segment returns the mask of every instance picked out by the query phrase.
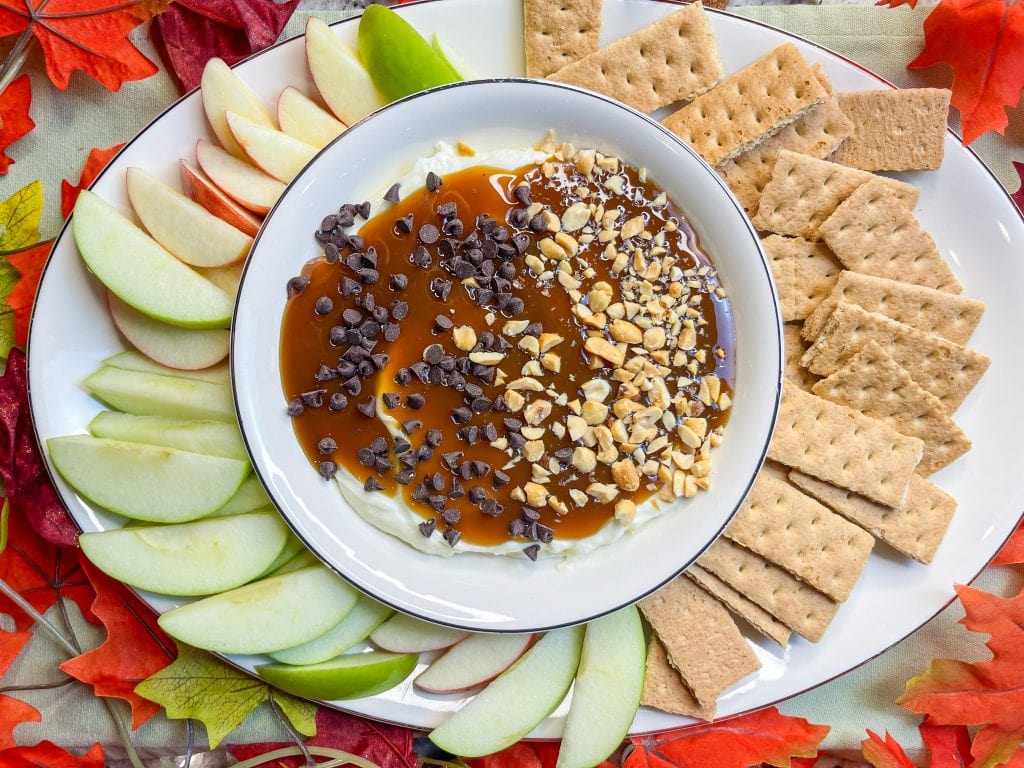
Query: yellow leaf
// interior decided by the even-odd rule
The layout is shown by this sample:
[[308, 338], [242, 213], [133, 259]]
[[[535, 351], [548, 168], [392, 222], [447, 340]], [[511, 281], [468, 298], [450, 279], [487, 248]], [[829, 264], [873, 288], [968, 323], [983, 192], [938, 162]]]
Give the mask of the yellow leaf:
[[27, 185], [0, 204], [0, 252], [16, 250], [40, 241], [40, 234], [38, 228], [44, 203], [42, 182], [36, 180]]

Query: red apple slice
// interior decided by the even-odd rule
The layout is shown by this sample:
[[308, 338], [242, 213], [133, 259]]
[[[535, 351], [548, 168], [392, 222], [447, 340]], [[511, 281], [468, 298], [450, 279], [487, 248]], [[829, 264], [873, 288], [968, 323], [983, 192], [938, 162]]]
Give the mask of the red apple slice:
[[238, 159], [210, 143], [200, 140], [196, 147], [197, 160], [201, 168], [212, 181], [227, 195], [246, 208], [257, 213], [266, 214], [284, 191], [285, 185], [246, 162]]
[[180, 166], [182, 185], [185, 193], [209, 212], [251, 237], [256, 237], [261, 221], [226, 195], [209, 180], [202, 171], [181, 158]]
[[487, 683], [503, 672], [526, 652], [533, 638], [531, 634], [473, 634], [452, 647], [441, 657], [433, 662], [414, 682], [417, 687], [430, 692], [443, 693], [464, 691]]
[[228, 127], [225, 115], [228, 110], [269, 128], [276, 128], [274, 120], [255, 94], [222, 59], [215, 58], [208, 61], [204, 69], [201, 80], [201, 94], [204, 110], [211, 126], [221, 145], [230, 153], [239, 158], [245, 157], [241, 147], [235, 141]]
[[317, 149], [278, 130], [262, 126], [244, 117], [228, 110], [227, 115], [227, 123], [235, 139], [252, 162], [266, 173], [286, 183], [291, 181], [316, 154]]
[[137, 311], [108, 291], [107, 296], [108, 307], [115, 325], [129, 343], [149, 358], [166, 367], [183, 370], [198, 370], [207, 368], [225, 359], [228, 355], [230, 332], [222, 329], [199, 330], [176, 327], [153, 319]]
[[287, 87], [280, 93], [277, 106], [277, 117], [283, 132], [297, 139], [320, 149], [328, 144], [345, 130], [346, 126], [294, 87]]

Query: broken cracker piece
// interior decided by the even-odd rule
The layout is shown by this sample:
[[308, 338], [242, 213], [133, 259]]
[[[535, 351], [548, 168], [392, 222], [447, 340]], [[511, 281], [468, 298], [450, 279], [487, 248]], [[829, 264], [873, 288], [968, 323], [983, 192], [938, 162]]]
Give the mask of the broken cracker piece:
[[784, 150], [779, 152], [771, 178], [763, 191], [758, 209], [752, 220], [758, 230], [818, 240], [818, 227], [857, 189], [868, 182], [876, 179], [910, 208], [916, 204], [920, 191], [911, 185], [823, 160]]
[[793, 44], [786, 43], [723, 81], [662, 121], [663, 125], [696, 150], [709, 164], [716, 165], [733, 158], [797, 120], [812, 107], [828, 100], [829, 93]]
[[833, 158], [834, 162], [869, 171], [888, 170], [892, 171], [938, 169], [942, 163], [951, 93], [948, 89], [918, 88], [914, 89], [894, 89], [839, 93], [839, 105], [855, 126], [853, 134], [837, 151]]
[[786, 625], [776, 619], [772, 615], [715, 575], [694, 562], [684, 573], [706, 591], [721, 602], [731, 611], [745, 621], [758, 632], [785, 649], [792, 632]]
[[709, 721], [713, 719], [716, 706], [704, 707], [698, 704], [692, 693], [683, 682], [677, 670], [670, 665], [666, 650], [656, 636], [652, 636], [648, 648], [645, 674], [641, 705], [647, 706], [667, 712]]
[[778, 235], [770, 235], [761, 241], [774, 276], [784, 322], [803, 319], [810, 314], [832, 289], [843, 266], [824, 244], [800, 238], [789, 238]]
[[784, 379], [802, 389], [808, 391], [819, 378], [801, 365], [801, 359], [810, 345], [801, 338], [800, 325], [791, 323], [783, 325], [784, 339], [784, 355], [785, 359], [784, 370]]
[[543, 78], [597, 50], [599, 46], [602, 0], [561, 0], [555, 3], [548, 0], [524, 0], [524, 36], [527, 77]]
[[867, 416], [853, 409], [837, 405], [785, 382], [775, 432], [768, 451], [769, 458], [855, 492], [892, 507], [899, 506], [904, 500], [910, 479], [924, 451], [921, 439], [901, 435], [885, 423]]
[[875, 341], [870, 341], [837, 370], [814, 385], [811, 390], [820, 397], [859, 410], [867, 415], [884, 421], [902, 434], [919, 438], [924, 442], [924, 453], [916, 471], [924, 478], [953, 462], [971, 448], [971, 442], [946, 412], [941, 401], [918, 385], [906, 370], [889, 357]]
[[916, 476], [912, 478], [905, 502], [894, 510], [795, 470], [789, 476], [792, 483], [833, 510], [860, 526], [899, 551], [924, 564], [932, 561], [951, 521], [957, 505], [956, 500], [922, 477]]
[[939, 252], [932, 238], [921, 227], [910, 209], [892, 193], [888, 185], [878, 177], [859, 187], [843, 201], [819, 227], [818, 234], [828, 245], [846, 268], [854, 271], [916, 284], [955, 294], [962, 292], [962, 287]]
[[689, 99], [713, 87], [721, 75], [721, 64], [713, 33], [700, 3], [695, 2], [634, 33], [612, 43], [564, 67], [547, 78], [552, 80], [582, 87], [607, 95], [646, 113], [680, 100]]

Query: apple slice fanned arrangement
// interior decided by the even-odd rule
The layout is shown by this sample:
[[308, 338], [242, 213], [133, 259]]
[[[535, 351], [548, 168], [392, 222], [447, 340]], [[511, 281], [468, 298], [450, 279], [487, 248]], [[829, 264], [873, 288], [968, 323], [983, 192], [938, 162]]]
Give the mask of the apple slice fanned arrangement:
[[72, 231], [84, 262], [104, 287], [112, 321], [133, 349], [106, 358], [81, 386], [107, 407], [88, 424], [88, 433], [50, 439], [46, 445], [57, 472], [87, 501], [125, 519], [122, 527], [80, 536], [83, 553], [104, 572], [138, 589], [184, 599], [158, 622], [176, 640], [223, 654], [267, 654], [255, 669], [266, 681], [300, 697], [335, 700], [372, 696], [401, 684], [422, 666], [413, 684], [426, 694], [477, 694], [431, 736], [439, 746], [464, 756], [488, 755], [520, 740], [556, 709], [576, 681], [559, 760], [559, 768], [587, 768], [603, 761], [622, 741], [638, 708], [643, 683], [646, 643], [638, 611], [631, 607], [582, 627], [554, 630], [542, 636], [476, 634], [428, 624], [396, 612], [359, 593], [322, 564], [289, 531], [252, 471], [234, 412], [226, 363], [232, 307], [244, 260], [264, 216], [304, 165], [351, 124], [391, 100], [461, 79], [439, 39], [430, 44], [405, 22], [383, 6], [370, 6], [360, 22], [358, 55], [321, 21], [311, 18], [306, 31], [307, 60], [320, 100], [290, 86], [282, 91], [273, 114], [225, 63], [211, 60], [202, 77], [201, 98], [216, 143], [199, 140], [194, 159], [180, 160], [181, 192], [139, 167], [127, 170], [126, 183], [134, 220], [90, 191], [82, 192], [73, 212]]

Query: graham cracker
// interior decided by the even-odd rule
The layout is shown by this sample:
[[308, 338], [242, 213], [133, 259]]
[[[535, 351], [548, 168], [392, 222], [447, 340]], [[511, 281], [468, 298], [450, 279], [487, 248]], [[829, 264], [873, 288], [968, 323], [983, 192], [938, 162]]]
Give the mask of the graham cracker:
[[662, 121], [665, 126], [693, 148], [712, 166], [735, 157], [798, 119], [812, 107], [829, 99], [829, 93], [793, 44], [787, 43], [729, 77]]
[[745, 502], [725, 531], [726, 537], [778, 565], [838, 602], [846, 601], [866, 562], [874, 542], [870, 535], [771, 473], [761, 472]]
[[919, 190], [911, 185], [820, 159], [783, 150], [778, 154], [771, 178], [762, 193], [758, 209], [752, 220], [759, 230], [817, 240], [819, 228], [856, 189], [874, 179], [911, 208], [915, 205], [919, 196]]
[[869, 341], [873, 340], [897, 363], [905, 369], [916, 383], [939, 399], [948, 413], [952, 414], [975, 386], [991, 362], [987, 356], [938, 336], [926, 333], [877, 313], [866, 311], [858, 305], [839, 303], [817, 338], [801, 360], [801, 364], [820, 376], [828, 376], [837, 370]]
[[853, 409], [830, 402], [787, 383], [784, 387], [776, 428], [768, 453], [769, 458], [860, 494], [891, 507], [899, 506], [903, 502], [910, 479], [922, 455], [924, 445], [920, 439], [901, 435], [885, 423], [867, 416]]
[[785, 380], [804, 390], [810, 391], [811, 387], [819, 378], [801, 365], [801, 359], [810, 345], [801, 337], [800, 325], [790, 323], [783, 326], [785, 363], [784, 376]]
[[553, 80], [582, 87], [607, 95], [646, 113], [680, 100], [689, 99], [713, 87], [723, 72], [714, 37], [700, 3], [695, 2], [630, 35], [620, 39], [564, 67], [547, 78]]
[[683, 682], [677, 670], [670, 665], [666, 650], [656, 636], [652, 636], [647, 650], [645, 677], [640, 705], [652, 707], [670, 713], [688, 716], [704, 720], [712, 720], [715, 713], [715, 706], [703, 707], [697, 703], [692, 693]]
[[686, 578], [679, 577], [638, 603], [639, 607], [665, 647], [669, 660], [700, 706], [712, 711], [719, 696], [726, 688], [760, 668], [759, 662], [728, 612], [719, 602]]
[[809, 641], [816, 642], [820, 640], [838, 610], [839, 604], [796, 578], [786, 571], [724, 537], [719, 537], [698, 560], [699, 565], [716, 576]]
[[916, 472], [925, 477], [947, 466], [969, 450], [972, 443], [946, 412], [941, 401], [914, 382], [909, 373], [888, 356], [875, 341], [869, 341], [837, 370], [811, 387], [814, 393], [828, 400], [857, 409], [869, 416], [882, 420], [902, 434], [919, 438], [924, 442], [924, 452]]
[[602, 0], [561, 0], [554, 2], [547, 0], [523, 0], [526, 69], [527, 77], [542, 78], [583, 57], [598, 50], [601, 24]]
[[921, 227], [910, 209], [892, 194], [879, 177], [856, 189], [819, 227], [818, 233], [844, 265], [850, 270], [920, 285], [959, 295], [962, 287], [937, 249], [933, 239]]
[[718, 600], [737, 616], [743, 619], [758, 632], [784, 648], [788, 643], [792, 631], [769, 613], [713, 574], [695, 563], [690, 565], [685, 574], [706, 591]]
[[757, 211], [763, 190], [770, 180], [779, 152], [787, 150], [818, 158], [826, 158], [852, 133], [853, 127], [840, 108], [837, 99], [833, 97], [805, 112], [800, 118], [773, 135], [733, 158], [718, 165], [715, 169], [726, 182], [747, 213], [752, 215]]
[[947, 530], [957, 506], [956, 500], [922, 477], [912, 477], [906, 501], [894, 510], [795, 470], [789, 474], [791, 482], [838, 513], [869, 531], [878, 538], [910, 557], [924, 564], [931, 562]]
[[771, 234], [761, 241], [773, 273], [781, 307], [784, 322], [805, 319], [831, 291], [843, 267], [824, 244], [800, 238], [789, 238]]
[[842, 93], [838, 95], [839, 105], [855, 126], [853, 135], [839, 148], [834, 157], [835, 162], [870, 171], [887, 170], [892, 171], [938, 169], [942, 163], [951, 93], [948, 89], [919, 88], [915, 89], [879, 90]]
[[838, 303], [856, 304], [870, 312], [876, 312], [913, 327], [923, 332], [937, 335], [963, 345], [969, 340], [980, 321], [985, 309], [985, 302], [926, 287], [861, 273], [844, 270], [839, 275], [831, 291], [805, 320], [802, 333], [806, 340], [814, 341]]

